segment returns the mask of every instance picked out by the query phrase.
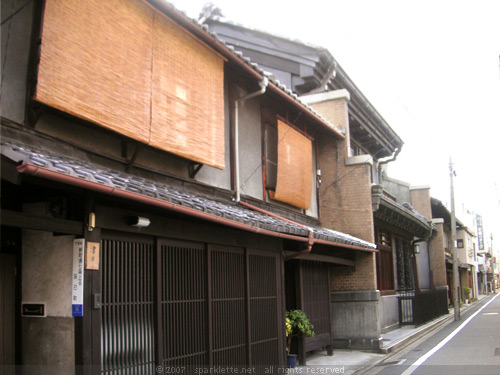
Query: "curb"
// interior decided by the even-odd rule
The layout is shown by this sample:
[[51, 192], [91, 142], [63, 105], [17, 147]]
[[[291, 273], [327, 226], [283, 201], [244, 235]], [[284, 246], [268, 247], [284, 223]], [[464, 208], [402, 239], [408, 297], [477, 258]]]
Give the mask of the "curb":
[[388, 354], [401, 348], [409, 344], [413, 341], [444, 324], [448, 321], [453, 319], [453, 315], [448, 314], [437, 318], [434, 320], [420, 327], [413, 333], [393, 343], [389, 347], [380, 348], [380, 353], [384, 354]]

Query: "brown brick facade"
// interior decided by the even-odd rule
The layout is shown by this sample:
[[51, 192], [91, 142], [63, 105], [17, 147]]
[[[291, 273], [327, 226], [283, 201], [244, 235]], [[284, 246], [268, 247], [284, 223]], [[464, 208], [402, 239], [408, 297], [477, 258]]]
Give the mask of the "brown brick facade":
[[411, 197], [411, 201], [412, 205], [415, 210], [429, 219], [432, 219], [431, 199], [430, 192], [430, 187], [424, 187], [420, 188], [410, 188]]
[[[374, 227], [371, 192], [371, 164], [368, 163], [371, 159], [367, 154], [367, 163], [353, 165], [346, 165], [346, 160], [348, 156], [348, 137], [341, 141], [330, 135], [323, 134], [316, 138], [319, 164], [322, 171], [322, 182], [319, 193], [321, 225], [325, 227], [344, 232], [370, 242], [374, 242]], [[376, 264], [374, 254], [357, 252], [356, 257], [356, 267], [331, 267], [331, 292], [344, 291], [376, 290]], [[347, 99], [339, 99], [312, 105], [313, 107], [332, 123], [336, 125], [348, 127]]]
[[446, 267], [444, 250], [446, 246], [444, 242], [443, 223], [439, 222], [434, 224], [437, 226], [438, 232], [433, 238], [430, 244], [429, 251], [429, 256], [430, 266], [432, 274], [432, 278], [431, 282], [434, 287], [445, 286], [447, 285], [446, 274]]
[[356, 256], [356, 265], [354, 268], [350, 267], [331, 267], [330, 272], [330, 288], [331, 292], [361, 291], [362, 290], [373, 290], [377, 289], [376, 284], [376, 272], [375, 253], [363, 253], [359, 252]]

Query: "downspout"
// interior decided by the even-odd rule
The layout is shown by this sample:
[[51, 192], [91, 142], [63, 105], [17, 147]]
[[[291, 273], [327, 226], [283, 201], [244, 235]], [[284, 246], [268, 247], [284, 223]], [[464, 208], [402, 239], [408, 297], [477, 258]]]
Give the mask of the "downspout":
[[388, 158], [379, 162], [378, 165], [378, 181], [381, 186], [382, 183], [382, 165], [388, 164], [390, 162], [395, 161], [397, 157], [401, 150], [401, 148], [397, 148], [396, 150], [391, 157]]
[[246, 95], [239, 98], [235, 100], [235, 106], [234, 110], [235, 116], [235, 130], [234, 134], [235, 142], [234, 148], [235, 152], [235, 200], [237, 203], [240, 202], [240, 182], [239, 159], [239, 113], [238, 111], [239, 107], [239, 103], [250, 99], [265, 93], [268, 85], [268, 78], [264, 77], [262, 81], [258, 82], [261, 88], [257, 91]]
[[304, 229], [308, 231], [307, 248], [304, 250], [288, 256], [284, 260], [286, 261], [290, 259], [295, 258], [304, 254], [310, 253], [312, 249], [313, 244], [316, 242], [314, 238], [314, 233], [311, 228], [299, 223], [293, 221], [278, 215], [245, 202], [239, 201], [240, 204], [246, 207], [256, 211], [264, 214], [287, 222]]

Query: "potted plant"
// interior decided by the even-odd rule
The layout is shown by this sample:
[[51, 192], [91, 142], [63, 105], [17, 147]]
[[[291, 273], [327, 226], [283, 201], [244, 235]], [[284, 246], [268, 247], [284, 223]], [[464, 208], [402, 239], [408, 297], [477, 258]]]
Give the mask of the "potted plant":
[[471, 288], [469, 287], [463, 287], [464, 296], [465, 296], [466, 303], [469, 303], [470, 296], [471, 290]]
[[287, 345], [286, 343], [287, 357], [287, 366], [291, 368], [295, 367], [297, 354], [290, 354], [291, 345], [292, 341], [292, 337], [296, 337], [300, 335], [306, 334], [310, 336], [314, 336], [315, 335], [313, 326], [310, 322], [306, 314], [302, 311], [297, 309], [295, 310], [290, 310], [286, 312], [286, 337]]

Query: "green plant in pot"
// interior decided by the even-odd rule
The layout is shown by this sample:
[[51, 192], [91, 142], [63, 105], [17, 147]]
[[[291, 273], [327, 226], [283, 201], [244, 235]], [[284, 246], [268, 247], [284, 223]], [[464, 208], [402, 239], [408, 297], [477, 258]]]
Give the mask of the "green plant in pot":
[[472, 290], [470, 287], [464, 287], [463, 290], [465, 298], [468, 301], [470, 298], [470, 294]]
[[298, 310], [290, 310], [286, 312], [286, 337], [287, 341], [286, 348], [289, 359], [288, 367], [295, 367], [296, 355], [290, 353], [291, 346], [292, 342], [292, 337], [296, 337], [305, 334], [311, 336], [315, 335], [314, 331], [314, 327], [308, 319], [306, 314], [302, 311], [297, 309]]

